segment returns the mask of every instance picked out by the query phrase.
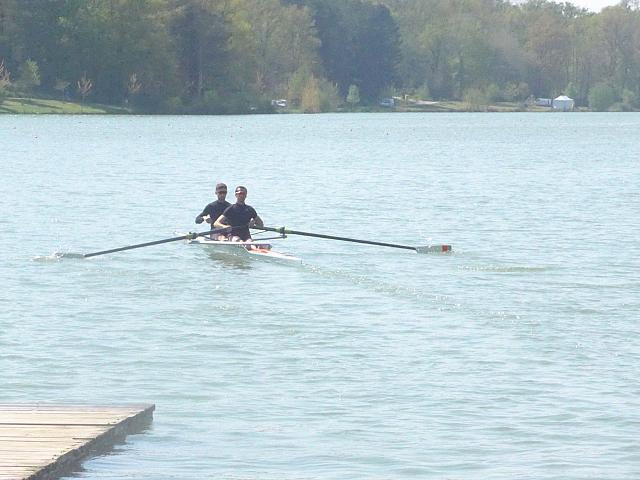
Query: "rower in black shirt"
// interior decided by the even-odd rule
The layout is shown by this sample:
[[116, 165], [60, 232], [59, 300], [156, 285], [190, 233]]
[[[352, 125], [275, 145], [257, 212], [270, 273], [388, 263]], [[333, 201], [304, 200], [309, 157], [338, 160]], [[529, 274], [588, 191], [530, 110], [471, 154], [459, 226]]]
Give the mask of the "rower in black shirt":
[[249, 228], [255, 226], [260, 227], [264, 226], [262, 219], [258, 215], [253, 207], [245, 204], [245, 200], [247, 195], [247, 189], [243, 186], [239, 186], [235, 188], [236, 204], [229, 206], [217, 220], [213, 225], [217, 228], [233, 227], [230, 239], [236, 241], [240, 240], [243, 241], [251, 240]]
[[[212, 231], [214, 228], [214, 223], [224, 212], [231, 204], [225, 200], [227, 193], [227, 186], [223, 183], [217, 183], [215, 192], [218, 197], [216, 201], [209, 203], [195, 219], [195, 224], [202, 224], [206, 217], [206, 223], [210, 223]], [[226, 239], [225, 235], [220, 235], [217, 239]]]

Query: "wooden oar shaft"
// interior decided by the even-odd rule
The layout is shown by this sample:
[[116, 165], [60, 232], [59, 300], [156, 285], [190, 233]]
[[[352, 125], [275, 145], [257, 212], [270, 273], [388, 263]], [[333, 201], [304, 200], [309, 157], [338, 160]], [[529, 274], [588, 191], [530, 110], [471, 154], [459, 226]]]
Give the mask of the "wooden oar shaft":
[[82, 255], [82, 258], [87, 258], [128, 250], [140, 248], [188, 239], [190, 240], [202, 236], [213, 234], [228, 232], [230, 228], [224, 228], [220, 229], [216, 229], [204, 232], [195, 233], [190, 233], [185, 235], [154, 241], [132, 245], [85, 254]]
[[410, 250], [417, 251], [416, 247], [412, 246], [381, 242], [350, 238], [316, 233], [299, 231], [286, 229], [285, 227], [273, 228], [275, 227], [255, 227], [257, 229], [276, 232], [285, 235], [287, 234], [304, 236], [341, 241], [364, 244]]

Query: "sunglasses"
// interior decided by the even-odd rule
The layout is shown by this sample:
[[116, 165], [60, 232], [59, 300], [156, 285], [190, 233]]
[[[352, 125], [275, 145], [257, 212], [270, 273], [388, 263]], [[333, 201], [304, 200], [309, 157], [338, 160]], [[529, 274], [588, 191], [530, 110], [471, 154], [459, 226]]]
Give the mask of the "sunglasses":
[[217, 194], [222, 193], [227, 193], [227, 190], [220, 190], [216, 191]]

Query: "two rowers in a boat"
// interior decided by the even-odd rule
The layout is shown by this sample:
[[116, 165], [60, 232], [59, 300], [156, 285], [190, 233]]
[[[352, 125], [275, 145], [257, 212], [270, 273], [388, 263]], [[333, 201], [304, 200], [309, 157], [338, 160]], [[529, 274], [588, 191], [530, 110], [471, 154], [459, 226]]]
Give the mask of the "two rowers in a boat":
[[231, 230], [229, 234], [220, 234], [215, 238], [211, 238], [218, 240], [245, 241], [251, 241], [250, 227], [264, 227], [263, 222], [254, 208], [246, 204], [247, 188], [243, 186], [237, 186], [235, 190], [236, 203], [233, 205], [226, 201], [227, 187], [225, 183], [217, 183], [215, 192], [218, 199], [213, 202], [208, 204], [196, 218], [195, 223], [200, 224], [204, 222], [211, 224], [211, 229], [224, 229], [226, 228]]

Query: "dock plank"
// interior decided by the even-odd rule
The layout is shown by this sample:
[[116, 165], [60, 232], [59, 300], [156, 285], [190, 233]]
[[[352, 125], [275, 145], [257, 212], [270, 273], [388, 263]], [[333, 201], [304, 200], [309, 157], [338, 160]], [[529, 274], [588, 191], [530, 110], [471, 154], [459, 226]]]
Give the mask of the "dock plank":
[[101, 406], [66, 406], [41, 404], [31, 405], [18, 405], [0, 404], [0, 480], [54, 480], [77, 469], [81, 461], [85, 459], [93, 453], [104, 451], [121, 441], [129, 434], [139, 432], [151, 423], [155, 405]]

